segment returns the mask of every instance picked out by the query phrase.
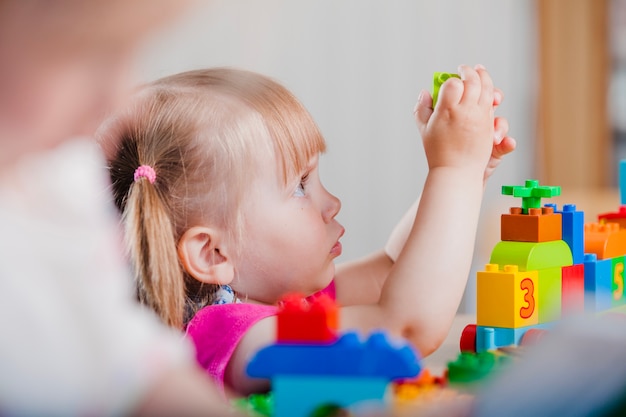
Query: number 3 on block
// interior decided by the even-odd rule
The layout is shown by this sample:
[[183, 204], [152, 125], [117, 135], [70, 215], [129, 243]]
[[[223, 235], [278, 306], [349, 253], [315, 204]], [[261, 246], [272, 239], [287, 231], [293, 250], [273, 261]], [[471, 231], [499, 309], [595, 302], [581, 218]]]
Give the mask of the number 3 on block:
[[520, 287], [525, 293], [523, 298], [526, 305], [520, 308], [520, 317], [524, 319], [530, 318], [534, 312], [535, 308], [534, 283], [530, 278], [524, 278], [520, 283]]

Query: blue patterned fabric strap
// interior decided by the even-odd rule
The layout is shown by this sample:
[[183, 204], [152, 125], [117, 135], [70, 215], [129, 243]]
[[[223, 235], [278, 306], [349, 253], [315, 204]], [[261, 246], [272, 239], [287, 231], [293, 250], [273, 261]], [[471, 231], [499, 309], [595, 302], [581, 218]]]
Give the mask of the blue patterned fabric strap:
[[236, 297], [234, 292], [229, 285], [222, 285], [217, 291], [215, 295], [215, 299], [211, 305], [217, 305], [235, 303], [240, 303], [241, 301]]

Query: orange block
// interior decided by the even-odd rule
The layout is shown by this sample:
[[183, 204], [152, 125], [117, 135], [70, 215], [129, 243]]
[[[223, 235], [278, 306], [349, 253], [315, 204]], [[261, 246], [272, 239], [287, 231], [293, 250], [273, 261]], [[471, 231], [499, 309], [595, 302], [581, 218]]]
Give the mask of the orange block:
[[531, 242], [542, 242], [558, 240], [562, 240], [562, 221], [560, 213], [554, 213], [553, 207], [531, 208], [528, 209], [528, 214], [522, 214], [522, 207], [512, 207], [509, 214], [503, 214], [501, 217], [501, 241], [508, 241]]
[[596, 254], [598, 260], [613, 258], [619, 256], [626, 255], [626, 229], [620, 229], [619, 223], [589, 223], [584, 226], [584, 237], [585, 243], [583, 252]]

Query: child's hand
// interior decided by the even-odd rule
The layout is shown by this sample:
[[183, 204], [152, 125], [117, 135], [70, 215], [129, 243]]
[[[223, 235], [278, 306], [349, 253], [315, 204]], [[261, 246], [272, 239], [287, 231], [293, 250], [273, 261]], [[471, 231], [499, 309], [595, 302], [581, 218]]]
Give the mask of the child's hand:
[[506, 136], [508, 129], [508, 124], [505, 118], [494, 118], [495, 107], [502, 101], [502, 92], [494, 87], [490, 76], [483, 67], [478, 66], [474, 69], [467, 66], [460, 66], [459, 71], [461, 79], [451, 78], [442, 85], [437, 106], [433, 112], [431, 95], [423, 90], [416, 108], [416, 118], [423, 140], [426, 154], [430, 169], [443, 167], [480, 170], [486, 179], [498, 164], [502, 156], [512, 151], [515, 146], [514, 140]]

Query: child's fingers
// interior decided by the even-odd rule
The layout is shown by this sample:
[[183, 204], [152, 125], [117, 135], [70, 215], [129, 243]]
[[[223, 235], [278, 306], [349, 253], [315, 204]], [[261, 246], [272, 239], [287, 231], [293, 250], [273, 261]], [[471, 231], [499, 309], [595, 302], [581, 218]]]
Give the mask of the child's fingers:
[[503, 117], [496, 117], [494, 120], [494, 144], [499, 144], [503, 139], [507, 135], [509, 128], [508, 120]]
[[461, 100], [463, 96], [464, 92], [464, 85], [463, 81], [455, 77], [451, 77], [444, 82], [440, 87], [438, 99], [437, 103], [437, 107], [441, 106], [447, 108], [458, 104]]
[[478, 76], [480, 77], [481, 87], [480, 91], [479, 104], [485, 104], [483, 105], [493, 106], [494, 102], [494, 87], [493, 82], [491, 77], [484, 67], [480, 67], [477, 71]]
[[422, 90], [418, 96], [418, 100], [415, 106], [414, 110], [414, 114], [420, 130], [427, 124], [433, 112], [432, 105], [432, 98], [429, 92]]
[[494, 145], [492, 153], [492, 158], [496, 158], [499, 159], [506, 155], [515, 150], [516, 146], [516, 142], [514, 138], [507, 136], [505, 136], [498, 145]]
[[496, 107], [500, 105], [504, 98], [504, 95], [501, 89], [497, 88], [494, 88], [494, 95], [493, 106]]
[[464, 88], [463, 95], [461, 101], [468, 103], [473, 104], [478, 102], [481, 96], [482, 80], [477, 71], [473, 69], [466, 65], [461, 65], [459, 68], [459, 74], [463, 83]]

